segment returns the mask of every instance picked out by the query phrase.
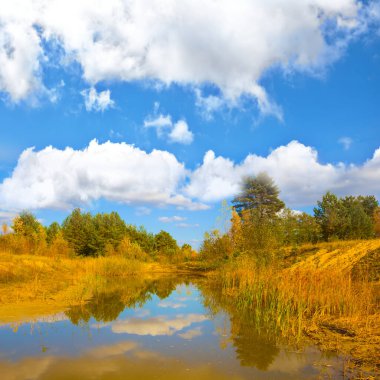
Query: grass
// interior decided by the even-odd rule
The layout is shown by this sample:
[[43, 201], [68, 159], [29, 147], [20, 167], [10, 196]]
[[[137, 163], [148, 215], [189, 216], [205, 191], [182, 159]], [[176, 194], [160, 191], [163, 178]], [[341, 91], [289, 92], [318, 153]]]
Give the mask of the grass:
[[105, 287], [108, 292], [110, 280], [116, 282], [123, 286], [127, 281], [130, 288], [134, 288], [138, 292], [142, 279], [150, 280], [165, 274], [180, 273], [188, 273], [192, 270], [188, 268], [180, 268], [176, 265], [151, 262], [142, 262], [118, 256], [91, 258], [72, 258], [56, 256], [17, 255], [5, 252], [0, 252], [0, 322], [15, 322], [39, 315], [46, 315], [62, 311], [69, 306], [84, 304]]
[[19, 255], [0, 253], [0, 321], [17, 321], [28, 315], [52, 314], [63, 310], [68, 306], [84, 304], [102, 288], [104, 279], [115, 279], [122, 282], [132, 278], [138, 285], [141, 275], [196, 271], [200, 273], [214, 269], [207, 282], [223, 296], [236, 312], [249, 312], [257, 326], [264, 325], [284, 338], [300, 341], [307, 335], [324, 349], [338, 351], [348, 356], [353, 363], [379, 369], [380, 365], [378, 361], [380, 344], [379, 273], [380, 240], [337, 242], [286, 248], [282, 253], [283, 260], [268, 266], [257, 266], [254, 261], [247, 258], [239, 258], [217, 269], [205, 263], [190, 263], [177, 266], [152, 263], [143, 263], [116, 256], [97, 258], [74, 258]]
[[[296, 249], [289, 248], [286, 267], [282, 265], [257, 266], [253, 260], [242, 258], [226, 265], [213, 275], [215, 286], [221, 288], [224, 296], [229, 298], [237, 308], [243, 311], [249, 309], [258, 325], [270, 323], [274, 330], [284, 337], [301, 339], [307, 334], [323, 347], [343, 352], [352, 357], [356, 363], [379, 368], [378, 362], [380, 337], [378, 329], [380, 322], [378, 282], [369, 280], [374, 277], [365, 272], [370, 266], [362, 264], [367, 256], [372, 257], [380, 249], [380, 240], [326, 243], [315, 246], [310, 245]], [[360, 276], [352, 274], [360, 266]]]
[[124, 280], [134, 277], [143, 272], [149, 272], [153, 267], [149, 264], [127, 259], [120, 257], [94, 258], [66, 258], [25, 255], [14, 255], [0, 252], [0, 320], [5, 321], [22, 319], [25, 315], [49, 314], [52, 310], [60, 311], [69, 305], [80, 304], [90, 299], [104, 278], [119, 278]]

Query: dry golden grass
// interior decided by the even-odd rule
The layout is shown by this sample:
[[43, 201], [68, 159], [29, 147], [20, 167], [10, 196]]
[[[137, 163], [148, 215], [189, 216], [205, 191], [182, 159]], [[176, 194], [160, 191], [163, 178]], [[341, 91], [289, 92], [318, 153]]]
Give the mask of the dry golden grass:
[[115, 256], [104, 258], [67, 258], [26, 255], [13, 255], [5, 253], [0, 253], [0, 305], [12, 303], [19, 303], [39, 300], [45, 303], [60, 301], [65, 302], [69, 301], [78, 302], [85, 300], [89, 295], [86, 289], [90, 288], [89, 284], [93, 283], [98, 278], [103, 277], [107, 278], [114, 277], [130, 277], [151, 269], [151, 265]]
[[293, 269], [327, 269], [338, 270], [341, 272], [346, 272], [351, 270], [354, 266], [357, 263], [370, 252], [375, 250], [380, 249], [380, 239], [372, 239], [374, 240], [354, 241], [348, 241], [329, 243], [322, 243], [315, 246], [307, 246], [311, 249], [318, 247], [315, 253], [292, 266]]
[[[314, 339], [323, 342], [322, 346], [350, 352], [358, 362], [376, 364], [377, 346], [380, 342], [378, 322], [380, 322], [378, 285], [364, 275], [354, 280], [350, 271], [367, 255], [380, 248], [380, 240], [328, 243], [298, 249], [307, 257], [286, 269], [278, 266], [256, 266], [254, 261], [244, 258], [225, 266], [214, 276], [214, 281], [221, 286], [225, 295], [233, 299], [238, 308], [250, 308], [258, 323], [270, 321], [275, 329], [284, 336], [301, 337], [306, 333]], [[334, 345], [329, 344], [329, 339], [334, 339]], [[340, 345], [341, 340], [346, 345]], [[350, 347], [346, 351], [343, 347]]]

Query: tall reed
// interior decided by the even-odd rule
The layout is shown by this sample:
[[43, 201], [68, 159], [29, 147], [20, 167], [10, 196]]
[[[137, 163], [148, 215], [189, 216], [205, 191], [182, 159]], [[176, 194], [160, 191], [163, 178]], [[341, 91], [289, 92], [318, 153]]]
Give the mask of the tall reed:
[[225, 295], [233, 298], [238, 308], [250, 308], [257, 323], [270, 322], [284, 335], [291, 334], [300, 337], [305, 324], [316, 323], [333, 318], [367, 318], [376, 311], [374, 286], [366, 280], [352, 281], [350, 273], [344, 273], [338, 270], [326, 269], [281, 269], [274, 266], [257, 266], [254, 261], [244, 258], [222, 268], [215, 277]]

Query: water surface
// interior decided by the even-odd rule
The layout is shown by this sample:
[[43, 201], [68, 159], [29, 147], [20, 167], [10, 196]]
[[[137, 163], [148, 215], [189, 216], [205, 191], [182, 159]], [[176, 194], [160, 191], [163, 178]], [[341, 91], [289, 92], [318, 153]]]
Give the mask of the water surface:
[[248, 313], [231, 312], [209, 288], [202, 279], [186, 278], [180, 279], [166, 276], [158, 279], [138, 279], [130, 282], [120, 281], [102, 286], [87, 304], [66, 309], [60, 313], [16, 324], [1, 324], [0, 329], [0, 378], [4, 380], [33, 379], [221, 379], [307, 379], [339, 377], [342, 364], [340, 357], [323, 355], [316, 347], [308, 346], [301, 348], [280, 344], [274, 331], [253, 323], [253, 316]]

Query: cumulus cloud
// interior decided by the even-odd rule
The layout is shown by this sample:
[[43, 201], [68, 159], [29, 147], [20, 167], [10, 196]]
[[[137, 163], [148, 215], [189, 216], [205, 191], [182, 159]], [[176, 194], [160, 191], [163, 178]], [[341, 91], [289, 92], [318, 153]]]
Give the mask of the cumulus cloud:
[[183, 221], [187, 219], [186, 217], [176, 216], [169, 217], [163, 216], [164, 217], [159, 217], [158, 220], [164, 223], [168, 223], [177, 222]]
[[172, 205], [179, 208], [196, 209], [208, 208], [207, 206], [193, 202], [188, 198], [178, 192], [178, 186], [185, 178], [187, 173], [184, 164], [180, 163], [174, 155], [165, 151], [155, 150], [148, 153], [125, 143], [114, 143], [108, 142], [101, 144], [94, 140], [84, 150], [75, 150], [71, 148], [60, 150], [50, 146], [40, 151], [29, 148], [22, 153], [11, 176], [3, 181], [0, 185], [0, 203], [4, 208], [13, 209], [38, 209], [49, 208], [68, 209], [76, 205], [84, 204], [102, 198], [113, 201], [133, 204]]
[[62, 48], [63, 56], [59, 61], [62, 67], [74, 61], [81, 66], [84, 80], [93, 85], [99, 82], [111, 80], [131, 82], [143, 80], [166, 86], [174, 83], [197, 88], [210, 83], [219, 88], [224, 99], [233, 104], [242, 94], [255, 99], [262, 112], [278, 114], [279, 108], [273, 103], [260, 83], [262, 75], [274, 66], [285, 71], [310, 71], [321, 69], [339, 57], [351, 37], [366, 30], [372, 20], [378, 20], [376, 8], [354, 0], [327, 1], [323, 0], [276, 0], [269, 2], [258, 0], [214, 1], [192, 0], [111, 0], [74, 0], [63, 2], [59, 0], [13, 0], [3, 3], [0, 13], [0, 89], [16, 101], [24, 98], [43, 85], [42, 66], [54, 58], [48, 56], [53, 53], [45, 47], [48, 43], [54, 43]]
[[169, 137], [169, 141], [174, 142], [185, 144], [187, 145], [192, 143], [194, 137], [192, 132], [189, 130], [188, 125], [185, 120], [179, 120], [178, 122], [174, 124], [172, 129], [168, 136]]
[[189, 129], [187, 122], [184, 120], [180, 120], [175, 123], [173, 123], [171, 115], [157, 114], [157, 107], [155, 107], [155, 115], [147, 117], [144, 121], [144, 128], [154, 128], [156, 131], [158, 137], [162, 138], [167, 137], [169, 142], [179, 143], [188, 145], [192, 143], [194, 138], [193, 134]]
[[[281, 198], [291, 207], [298, 207], [315, 204], [328, 189], [340, 195], [366, 193], [380, 197], [380, 146], [374, 153], [372, 157], [360, 165], [337, 163], [320, 163], [316, 149], [296, 141], [276, 148], [266, 156], [250, 154], [241, 162], [236, 163], [231, 159], [215, 155], [213, 151], [206, 152], [202, 164], [192, 171], [188, 170], [174, 155], [166, 151], [156, 150], [148, 153], [126, 143], [116, 143], [108, 142], [101, 144], [94, 140], [83, 150], [68, 148], [61, 150], [50, 146], [39, 151], [29, 148], [22, 153], [12, 174], [0, 184], [0, 203], [3, 211], [14, 212], [24, 209], [67, 209], [103, 198], [112, 201], [126, 203], [138, 207], [155, 206], [174, 206], [178, 209], [195, 210], [203, 210], [209, 208], [208, 204], [232, 197], [238, 193], [241, 181], [244, 176], [266, 172], [275, 180], [281, 191]], [[162, 216], [160, 222], [177, 222], [178, 227], [198, 227], [180, 220], [181, 216]], [[2, 213], [0, 217], [6, 218], [14, 214]]]
[[84, 98], [85, 103], [85, 107], [87, 111], [104, 112], [106, 109], [114, 107], [115, 103], [111, 98], [111, 94], [110, 90], [105, 90], [97, 93], [96, 88], [92, 87], [82, 91], [81, 94]]
[[360, 166], [351, 164], [347, 165], [342, 163], [334, 164], [329, 163], [323, 164], [318, 161], [318, 153], [314, 148], [304, 145], [296, 141], [292, 141], [288, 145], [279, 147], [274, 150], [266, 157], [250, 154], [240, 163], [236, 163], [227, 158], [215, 156], [214, 152], [209, 151], [205, 154], [203, 162], [190, 176], [190, 183], [183, 189], [187, 195], [205, 202], [213, 202], [233, 196], [239, 192], [239, 186], [243, 177], [249, 175], [256, 175], [261, 172], [267, 172], [275, 181], [281, 190], [281, 198], [291, 206], [298, 206], [313, 205], [328, 189], [340, 195], [366, 193], [380, 196], [380, 148], [376, 150], [372, 158]]

